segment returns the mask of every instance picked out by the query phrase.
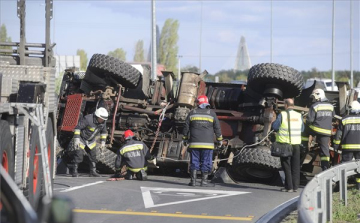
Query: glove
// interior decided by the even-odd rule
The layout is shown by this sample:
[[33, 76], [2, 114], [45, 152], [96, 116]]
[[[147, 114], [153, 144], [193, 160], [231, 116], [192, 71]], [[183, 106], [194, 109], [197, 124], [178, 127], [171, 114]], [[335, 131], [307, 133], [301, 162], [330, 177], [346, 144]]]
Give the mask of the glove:
[[182, 141], [183, 145], [187, 147], [188, 145], [188, 140], [184, 140]]
[[80, 147], [80, 138], [74, 138], [74, 144], [75, 150], [78, 150]]
[[216, 146], [218, 147], [222, 146], [222, 141], [216, 141]]
[[156, 165], [156, 160], [157, 162], [156, 157], [152, 156], [151, 156], [149, 160], [147, 160], [148, 163], [153, 164], [154, 164], [155, 167]]

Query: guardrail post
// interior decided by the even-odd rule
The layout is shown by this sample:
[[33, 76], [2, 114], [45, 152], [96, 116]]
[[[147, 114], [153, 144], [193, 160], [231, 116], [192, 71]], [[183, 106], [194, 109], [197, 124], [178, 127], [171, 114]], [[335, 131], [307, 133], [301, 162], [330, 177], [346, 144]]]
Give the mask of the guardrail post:
[[347, 182], [346, 169], [344, 168], [342, 169], [340, 169], [340, 199], [341, 200], [343, 201], [345, 206], [347, 206]]
[[332, 221], [332, 185], [331, 178], [330, 180], [329, 178], [325, 180], [325, 195], [326, 217], [326, 221]]

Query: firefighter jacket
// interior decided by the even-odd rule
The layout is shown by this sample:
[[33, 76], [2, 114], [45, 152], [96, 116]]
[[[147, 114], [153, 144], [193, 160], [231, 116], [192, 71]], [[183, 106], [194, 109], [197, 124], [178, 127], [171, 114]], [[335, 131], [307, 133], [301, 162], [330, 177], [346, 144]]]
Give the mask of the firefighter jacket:
[[348, 115], [344, 117], [341, 121], [340, 125], [334, 140], [334, 148], [336, 151], [341, 143], [342, 150], [345, 151], [360, 151], [360, 115], [356, 115], [352, 114], [354, 115]]
[[98, 123], [95, 115], [94, 114], [90, 114], [80, 119], [80, 120], [75, 128], [74, 133], [74, 138], [80, 138], [80, 147], [84, 149], [86, 145], [87, 146], [91, 149], [93, 149], [96, 145], [96, 137], [99, 133], [100, 135], [100, 140], [102, 141], [106, 141], [107, 134], [106, 123], [107, 122], [101, 123], [103, 124]]
[[132, 139], [128, 139], [130, 140], [126, 140], [125, 144], [117, 151], [117, 157], [115, 161], [115, 167], [118, 171], [121, 167], [122, 162], [126, 163], [127, 168], [133, 172], [138, 172], [142, 169], [147, 169], [147, 160], [151, 158], [150, 153], [148, 148], [143, 142], [134, 140]]
[[302, 115], [299, 113], [295, 111], [291, 110], [289, 110], [290, 120], [290, 132], [289, 134], [288, 117], [289, 119], [288, 114], [286, 111], [282, 111], [280, 115], [281, 115], [281, 124], [279, 128], [278, 132], [276, 135], [276, 141], [280, 143], [285, 143], [295, 145], [301, 144], [301, 134], [303, 127]]
[[317, 134], [327, 136], [331, 136], [332, 130], [332, 118], [333, 118], [335, 114], [333, 105], [328, 102], [316, 102], [309, 108], [309, 112], [306, 121], [306, 123], [309, 127], [311, 129]]
[[183, 131], [183, 139], [188, 141], [188, 135], [190, 134], [189, 144], [189, 148], [200, 149], [214, 149], [214, 134], [215, 132], [217, 142], [223, 140], [221, 133], [221, 129], [219, 121], [216, 115], [212, 110], [207, 108], [203, 109], [197, 108], [190, 112], [186, 119], [185, 124]]

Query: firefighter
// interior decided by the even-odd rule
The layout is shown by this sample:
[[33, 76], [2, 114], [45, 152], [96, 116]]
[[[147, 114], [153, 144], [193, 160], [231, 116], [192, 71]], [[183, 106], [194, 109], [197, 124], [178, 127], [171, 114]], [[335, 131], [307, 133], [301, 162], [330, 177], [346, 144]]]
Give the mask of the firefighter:
[[117, 172], [121, 172], [122, 162], [127, 166], [127, 173], [124, 179], [132, 180], [135, 175], [138, 180], [147, 180], [147, 161], [151, 158], [149, 150], [147, 146], [143, 142], [139, 141], [133, 140], [134, 134], [131, 130], [126, 130], [124, 133], [125, 144], [117, 151], [117, 157], [115, 161], [115, 167]]
[[101, 177], [96, 171], [96, 145], [97, 147], [96, 136], [100, 135], [100, 140], [101, 142], [100, 149], [105, 149], [105, 143], [107, 136], [106, 121], [108, 118], [108, 113], [106, 109], [102, 107], [100, 107], [92, 114], [87, 115], [79, 120], [78, 124], [75, 128], [74, 132], [74, 136], [69, 148], [70, 154], [70, 168], [72, 171], [72, 177], [78, 177], [78, 164], [82, 162], [84, 155], [88, 154], [90, 161], [89, 165], [90, 169], [90, 176], [97, 177]]
[[[188, 186], [196, 186], [197, 171], [200, 170], [202, 175], [201, 182], [201, 186], [204, 186], [208, 183], [206, 182], [208, 175], [212, 169], [212, 157], [214, 146], [214, 134], [215, 132], [217, 145], [220, 145], [223, 140], [219, 121], [215, 113], [210, 109], [210, 105], [208, 99], [205, 95], [202, 95], [197, 98], [198, 104], [198, 108], [191, 110], [186, 119], [185, 124], [183, 131], [183, 143], [185, 146], [189, 143], [188, 147], [190, 154], [190, 170], [191, 180]], [[190, 138], [188, 137], [190, 134]]]
[[332, 120], [335, 114], [333, 105], [329, 103], [327, 97], [326, 99], [325, 92], [321, 89], [314, 89], [311, 96], [313, 104], [310, 106], [308, 115], [307, 116], [306, 123], [312, 131], [312, 135], [316, 135], [316, 140], [320, 148], [320, 154], [321, 166], [322, 170], [327, 170], [330, 166], [329, 162], [330, 160], [330, 156], [329, 147], [330, 137], [332, 133]]
[[[341, 148], [342, 152], [342, 162], [350, 161], [354, 158], [356, 159], [360, 159], [360, 103], [357, 101], [353, 101], [350, 106], [350, 114], [346, 116], [342, 119], [340, 124], [334, 140], [334, 150], [336, 151]], [[356, 180], [356, 188], [360, 191], [360, 173], [355, 176]]]

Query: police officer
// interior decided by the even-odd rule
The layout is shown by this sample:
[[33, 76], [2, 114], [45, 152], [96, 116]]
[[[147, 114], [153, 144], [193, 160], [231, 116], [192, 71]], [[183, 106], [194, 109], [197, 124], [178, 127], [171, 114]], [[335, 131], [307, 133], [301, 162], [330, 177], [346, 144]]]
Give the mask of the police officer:
[[188, 115], [186, 119], [185, 124], [183, 131], [183, 141], [184, 145], [188, 145], [188, 140], [189, 138], [190, 164], [190, 168], [191, 180], [188, 186], [196, 186], [196, 179], [197, 171], [200, 170], [202, 174], [201, 185], [202, 186], [207, 184], [206, 180], [212, 168], [212, 157], [214, 146], [214, 132], [215, 132], [217, 144], [220, 145], [223, 139], [221, 134], [221, 130], [219, 121], [215, 113], [210, 109], [210, 105], [208, 99], [205, 95], [202, 95], [197, 98], [198, 104], [198, 108], [191, 111]]
[[139, 141], [133, 140], [134, 134], [131, 130], [126, 130], [124, 133], [125, 144], [117, 151], [117, 157], [115, 161], [115, 167], [118, 173], [120, 172], [122, 165], [122, 161], [127, 167], [127, 173], [125, 179], [129, 180], [133, 179], [135, 173], [137, 180], [147, 180], [147, 172], [146, 174], [147, 166], [147, 160], [151, 158], [149, 150], [147, 146], [143, 142]]
[[[350, 106], [350, 114], [344, 117], [341, 121], [340, 125], [334, 140], [334, 147], [335, 151], [341, 148], [342, 152], [342, 162], [350, 161], [354, 158], [356, 159], [360, 159], [360, 105], [358, 101], [353, 101]], [[356, 174], [356, 188], [360, 191], [360, 174]]]
[[278, 131], [276, 135], [276, 141], [280, 143], [291, 144], [293, 149], [293, 154], [289, 157], [280, 157], [281, 164], [285, 174], [285, 188], [282, 188], [281, 191], [286, 192], [296, 192], [300, 184], [300, 166], [301, 168], [300, 159], [300, 145], [302, 140], [301, 137], [301, 133], [304, 129], [303, 119], [301, 114], [293, 110], [294, 104], [293, 99], [284, 99], [286, 111], [282, 111], [277, 117], [275, 121], [272, 125], [273, 130]]
[[330, 155], [329, 151], [329, 147], [330, 137], [332, 133], [332, 119], [335, 114], [333, 105], [329, 103], [327, 99], [323, 90], [321, 89], [316, 89], [312, 92], [311, 97], [314, 102], [309, 109], [309, 112], [307, 116], [306, 123], [312, 131], [312, 134], [316, 135], [316, 140], [319, 145], [321, 150], [320, 152], [321, 166], [322, 170], [325, 170], [329, 168]]
[[97, 177], [101, 177], [96, 171], [96, 136], [100, 135], [100, 140], [101, 142], [100, 149], [105, 149], [105, 143], [107, 136], [106, 121], [108, 118], [108, 113], [106, 109], [102, 107], [100, 107], [92, 114], [87, 115], [79, 120], [78, 124], [75, 128], [74, 132], [74, 136], [69, 148], [71, 161], [69, 166], [72, 171], [72, 177], [78, 177], [78, 164], [83, 161], [83, 157], [86, 153], [89, 155], [90, 163], [90, 176]]

